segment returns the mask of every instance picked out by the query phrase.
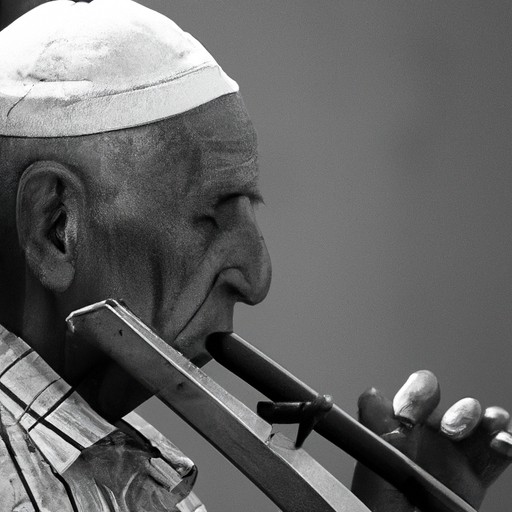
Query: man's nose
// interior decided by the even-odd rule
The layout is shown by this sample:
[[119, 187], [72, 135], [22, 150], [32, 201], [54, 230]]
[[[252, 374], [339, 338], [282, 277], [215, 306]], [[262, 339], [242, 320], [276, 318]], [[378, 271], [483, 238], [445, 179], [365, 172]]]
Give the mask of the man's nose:
[[246, 197], [234, 198], [232, 205], [221, 215], [220, 220], [223, 229], [224, 241], [224, 248], [227, 252], [223, 271], [220, 276], [227, 286], [232, 288], [238, 296], [238, 301], [253, 305], [259, 303], [266, 297], [270, 286], [271, 278], [271, 263], [267, 248], [254, 214], [254, 209], [250, 200]]

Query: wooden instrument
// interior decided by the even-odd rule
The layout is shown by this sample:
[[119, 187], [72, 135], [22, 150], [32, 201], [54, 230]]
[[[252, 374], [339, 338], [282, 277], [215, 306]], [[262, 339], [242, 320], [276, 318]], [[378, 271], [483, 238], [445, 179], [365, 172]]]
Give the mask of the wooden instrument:
[[[207, 347], [213, 358], [242, 378], [273, 401], [258, 406], [259, 416], [234, 397], [159, 337], [120, 302], [110, 299], [73, 312], [67, 320], [70, 331], [102, 351], [193, 427], [263, 491], [284, 512], [368, 512], [368, 508], [305, 451], [299, 447], [306, 436], [313, 429], [357, 459], [396, 487], [424, 512], [476, 512], [467, 503], [396, 449], [381, 439], [331, 402], [330, 397], [321, 396], [287, 371], [235, 334], [219, 333], [208, 340]], [[280, 433], [272, 433], [272, 426], [263, 417], [274, 423], [299, 422], [299, 435], [295, 444]]]

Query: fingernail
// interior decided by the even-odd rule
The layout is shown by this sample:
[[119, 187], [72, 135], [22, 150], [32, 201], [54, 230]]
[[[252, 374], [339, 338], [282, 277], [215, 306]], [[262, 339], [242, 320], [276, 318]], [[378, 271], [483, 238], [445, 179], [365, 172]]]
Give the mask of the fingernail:
[[453, 440], [458, 440], [463, 438], [470, 434], [479, 423], [482, 416], [482, 411], [480, 403], [475, 398], [465, 398], [458, 401], [447, 410], [442, 419], [440, 428], [442, 432]]
[[407, 425], [412, 426], [424, 422], [433, 411], [438, 404], [440, 399], [440, 391], [437, 379], [433, 373], [427, 370], [421, 370], [412, 374], [395, 396], [393, 402], [394, 415], [401, 421]]
[[360, 396], [358, 400], [358, 410], [364, 409], [367, 403], [377, 402], [379, 404], [384, 401], [384, 397], [375, 387], [371, 387], [364, 391]]
[[506, 410], [501, 407], [497, 406], [494, 406], [486, 408], [482, 421], [482, 426], [486, 431], [490, 433], [494, 433], [498, 432], [502, 430], [506, 430], [509, 424], [510, 420], [510, 414]]
[[508, 457], [512, 457], [512, 435], [508, 432], [502, 431], [497, 434], [492, 440], [490, 444], [491, 448], [497, 452]]

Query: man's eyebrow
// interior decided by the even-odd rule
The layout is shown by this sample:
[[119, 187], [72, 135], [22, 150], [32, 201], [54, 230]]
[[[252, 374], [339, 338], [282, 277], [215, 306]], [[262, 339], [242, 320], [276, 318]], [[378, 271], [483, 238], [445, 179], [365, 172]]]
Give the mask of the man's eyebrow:
[[227, 192], [219, 195], [216, 205], [218, 205], [235, 197], [242, 196], [248, 197], [253, 205], [264, 204], [264, 199], [259, 189], [256, 186], [255, 188], [245, 189], [241, 189], [237, 191]]
[[247, 179], [238, 179], [211, 181], [203, 188], [202, 193], [206, 196], [211, 198], [217, 204], [225, 201], [237, 196], [246, 196], [255, 204], [259, 204], [264, 203], [263, 197], [258, 185], [258, 175], [254, 175]]

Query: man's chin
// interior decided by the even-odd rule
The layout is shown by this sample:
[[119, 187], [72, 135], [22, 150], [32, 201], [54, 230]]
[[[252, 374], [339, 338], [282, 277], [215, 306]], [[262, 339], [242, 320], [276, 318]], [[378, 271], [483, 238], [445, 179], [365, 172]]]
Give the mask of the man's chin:
[[207, 363], [211, 358], [205, 348], [207, 335], [208, 334], [193, 332], [193, 329], [185, 329], [177, 335], [179, 336], [167, 335], [163, 333], [159, 333], [166, 343], [182, 354], [195, 365], [200, 367]]

